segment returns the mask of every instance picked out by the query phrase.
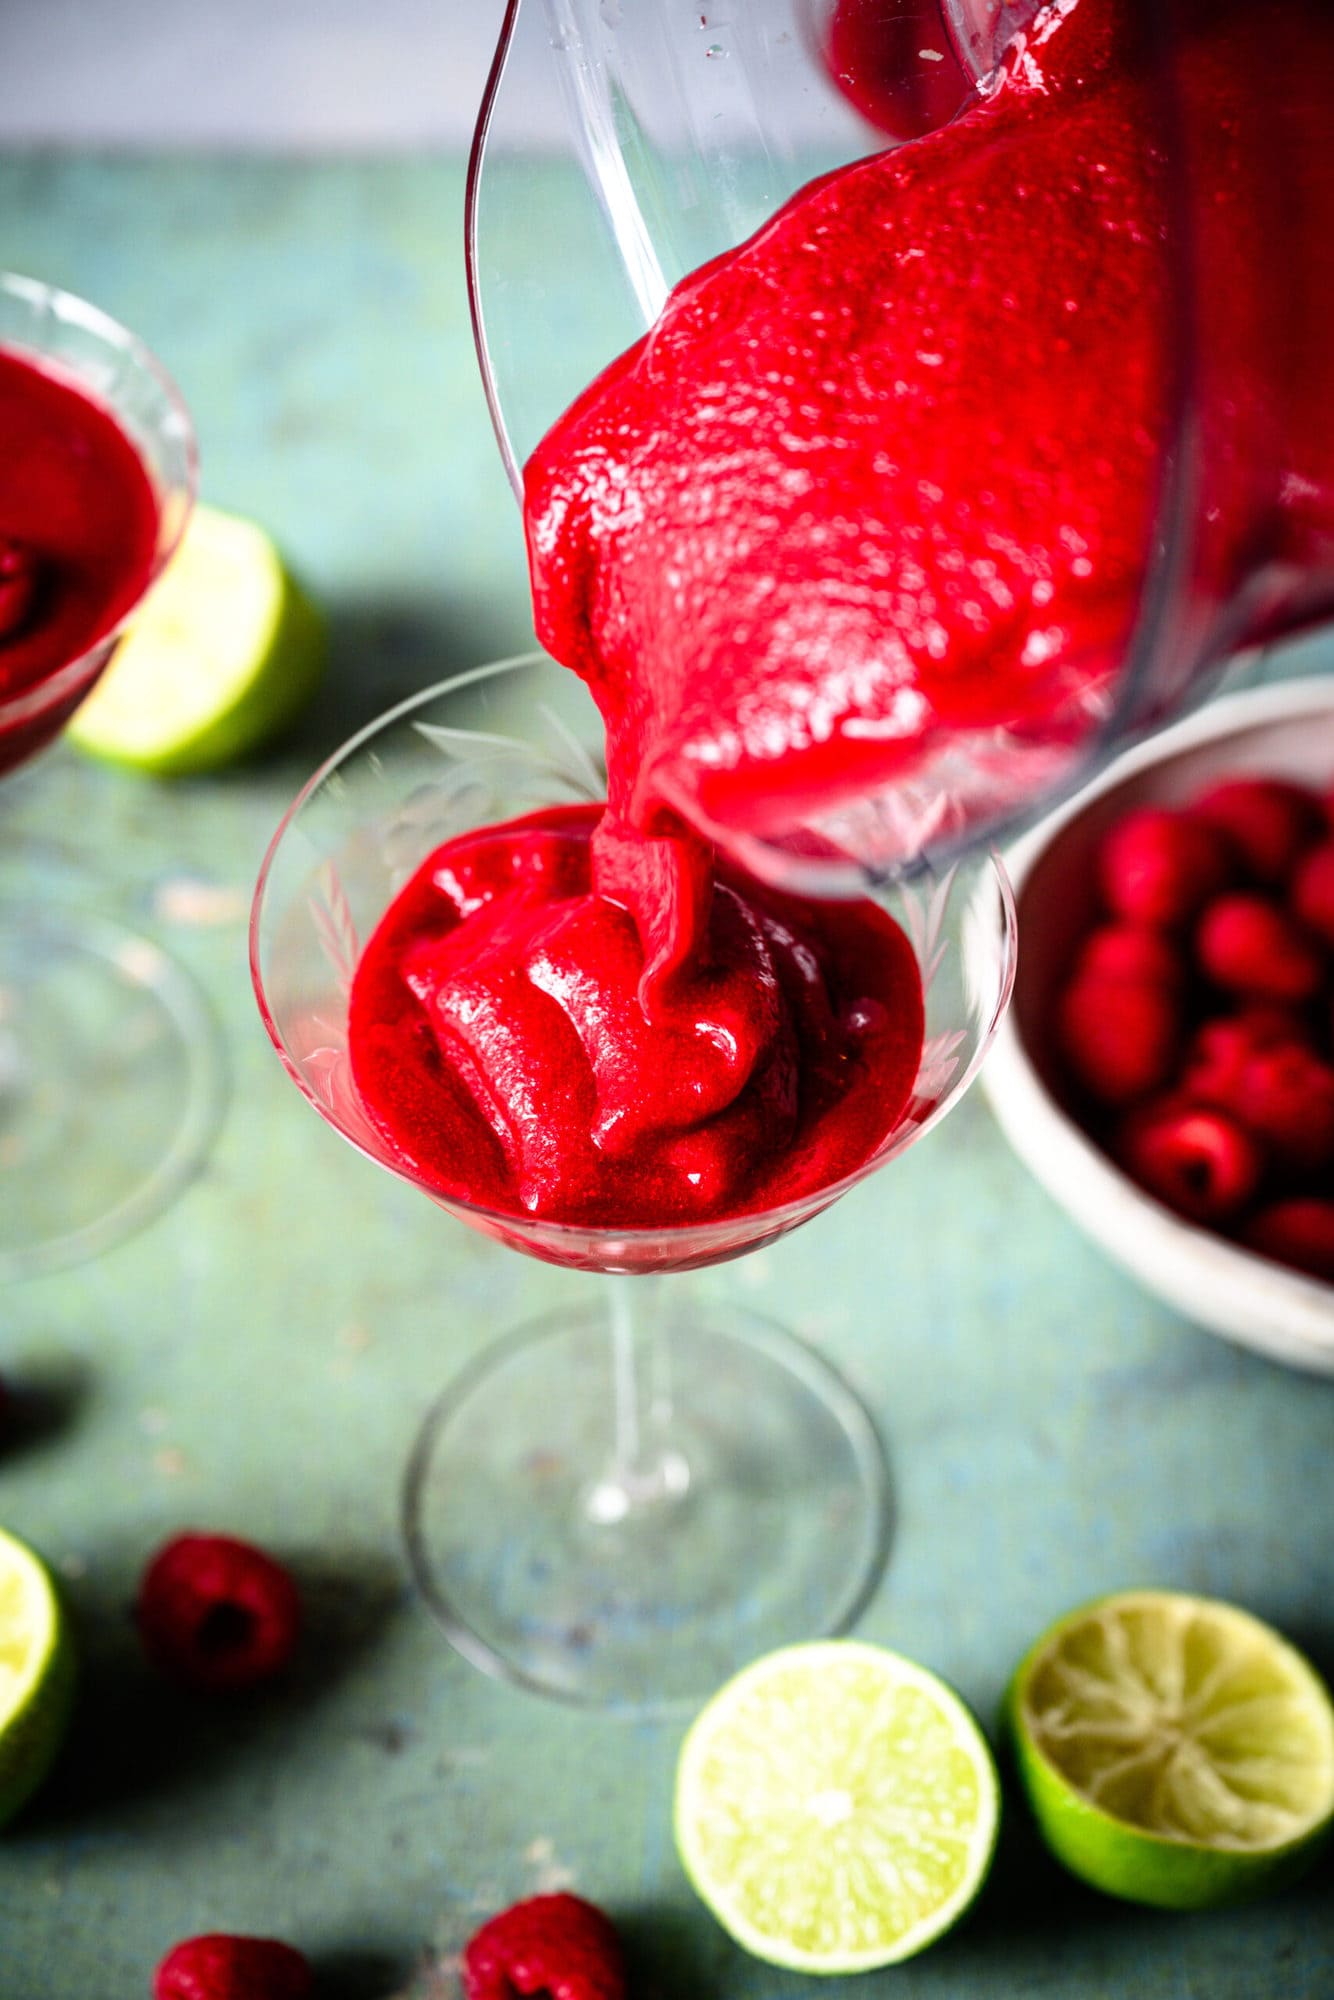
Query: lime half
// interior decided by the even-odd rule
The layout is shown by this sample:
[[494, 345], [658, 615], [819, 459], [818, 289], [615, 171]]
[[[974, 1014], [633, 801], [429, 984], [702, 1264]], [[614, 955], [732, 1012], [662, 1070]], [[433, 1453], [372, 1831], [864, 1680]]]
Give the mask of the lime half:
[[999, 1790], [992, 1758], [976, 1723], [956, 1695], [931, 1673], [888, 1651], [854, 1641], [825, 1641], [786, 1648], [754, 1662], [724, 1687], [697, 1717], [682, 1746], [677, 1777], [675, 1828], [679, 1856], [695, 1888], [729, 1934], [750, 1953], [773, 1964], [812, 1974], [850, 1974], [891, 1964], [917, 1953], [950, 1927], [976, 1898], [991, 1861], [998, 1826]]
[[61, 1607], [48, 1571], [36, 1555], [20, 1541], [0, 1529], [0, 1826], [7, 1822], [41, 1783], [58, 1751], [70, 1713], [74, 1678], [74, 1658]]
[[157, 775], [180, 775], [218, 768], [262, 746], [292, 722], [314, 692], [326, 656], [324, 621], [290, 574], [271, 539], [253, 522], [203, 506], [195, 509], [176, 552], [136, 614], [109, 666], [69, 724], [69, 740], [96, 757]]
[[1144, 1591], [1108, 1597], [1073, 1613], [1047, 1632], [1022, 1662], [1007, 1697], [1007, 1717], [1022, 1780], [1047, 1845], [1071, 1871], [1105, 1893], [1161, 1907], [1188, 1909], [1244, 1900], [1293, 1878], [1309, 1864], [1334, 1826], [1334, 1708], [1324, 1684], [1303, 1656], [1270, 1627], [1231, 1605], [1176, 1593]]

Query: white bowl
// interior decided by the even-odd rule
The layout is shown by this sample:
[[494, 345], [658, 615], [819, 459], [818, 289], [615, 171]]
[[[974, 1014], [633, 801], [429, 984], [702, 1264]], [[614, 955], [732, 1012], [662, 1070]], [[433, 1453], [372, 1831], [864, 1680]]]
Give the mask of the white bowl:
[[1253, 770], [1329, 786], [1334, 773], [1334, 676], [1280, 682], [1223, 697], [1116, 761], [1098, 781], [1020, 840], [1006, 857], [1019, 909], [1019, 959], [1013, 1004], [982, 1072], [983, 1087], [1012, 1146], [1043, 1186], [1092, 1240], [1144, 1285], [1198, 1325], [1289, 1365], [1334, 1376], [1334, 1288], [1258, 1256], [1183, 1220], [1136, 1186], [1062, 1109], [1055, 1090], [1055, 1070], [1038, 1031], [1049, 993], [1068, 971], [1074, 941], [1087, 925], [1093, 891], [1092, 855], [1105, 829], [1126, 809], [1143, 803], [1184, 804], [1216, 775]]

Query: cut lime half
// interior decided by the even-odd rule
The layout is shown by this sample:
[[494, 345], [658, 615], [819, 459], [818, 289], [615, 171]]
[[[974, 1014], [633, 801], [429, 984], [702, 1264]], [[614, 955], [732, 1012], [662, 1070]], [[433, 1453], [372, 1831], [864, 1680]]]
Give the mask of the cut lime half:
[[1305, 1658], [1269, 1626], [1229, 1604], [1177, 1593], [1141, 1591], [1105, 1598], [1062, 1619], [1042, 1637], [1020, 1665], [1007, 1698], [1007, 1718], [1021, 1777], [1045, 1841], [1060, 1861], [1095, 1888], [1130, 1900], [1179, 1910], [1245, 1900], [1291, 1879], [1308, 1865], [1334, 1827], [1334, 1712], [1327, 1689]]
[[74, 1677], [74, 1657], [62, 1610], [49, 1573], [38, 1557], [18, 1539], [0, 1529], [0, 1827], [13, 1816], [42, 1782], [59, 1748], [71, 1708]]
[[155, 775], [183, 775], [221, 767], [261, 747], [294, 720], [317, 686], [326, 651], [323, 619], [290, 574], [272, 540], [253, 522], [200, 505], [191, 517], [177, 551], [137, 612], [109, 665], [69, 724], [70, 741], [94, 756]]
[[726, 1685], [697, 1718], [683, 1743], [677, 1774], [675, 1829], [680, 1858], [696, 1890], [731, 1936], [747, 1950], [772, 1964], [811, 1974], [854, 1974], [907, 1959], [945, 1932], [974, 1901], [990, 1865], [998, 1827], [999, 1793], [992, 1757], [977, 1725], [958, 1697], [934, 1675], [893, 1653], [861, 1642], [834, 1640], [789, 1647], [755, 1662]]

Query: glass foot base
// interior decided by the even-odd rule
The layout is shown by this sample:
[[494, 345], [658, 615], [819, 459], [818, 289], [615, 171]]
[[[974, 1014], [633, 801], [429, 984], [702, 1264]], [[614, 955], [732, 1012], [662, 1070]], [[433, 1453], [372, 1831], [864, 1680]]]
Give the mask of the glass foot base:
[[446, 1390], [429, 1415], [407, 1470], [404, 1529], [417, 1584], [454, 1646], [485, 1671], [550, 1696], [637, 1714], [702, 1700], [743, 1663], [779, 1645], [842, 1630], [858, 1616], [884, 1567], [892, 1528], [888, 1475], [877, 1434], [863, 1408], [830, 1366], [781, 1329], [731, 1308], [701, 1307], [689, 1293], [655, 1350], [632, 1468], [617, 1462], [615, 1349], [605, 1313], [591, 1307], [549, 1315], [487, 1351]]
[[197, 1167], [215, 1133], [222, 1102], [222, 1070], [215, 1026], [194, 982], [156, 945], [94, 915], [0, 908], [0, 1281], [55, 1269], [104, 1251], [159, 1212]]

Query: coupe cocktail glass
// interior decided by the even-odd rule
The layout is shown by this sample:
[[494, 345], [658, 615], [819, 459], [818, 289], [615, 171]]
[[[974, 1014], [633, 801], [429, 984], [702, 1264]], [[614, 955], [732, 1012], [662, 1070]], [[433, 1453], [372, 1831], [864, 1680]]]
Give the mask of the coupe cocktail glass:
[[[457, 1648], [492, 1673], [571, 1700], [641, 1709], [703, 1693], [744, 1659], [785, 1641], [846, 1626], [862, 1607], [884, 1563], [890, 1532], [889, 1484], [875, 1427], [833, 1367], [786, 1332], [728, 1305], [709, 1307], [675, 1274], [742, 1255], [811, 1219], [863, 1177], [896, 1159], [956, 1103], [974, 1075], [1008, 1000], [1014, 965], [1014, 914], [1006, 879], [991, 857], [910, 885], [881, 885], [853, 852], [810, 854], [796, 841], [750, 852], [751, 872], [801, 896], [872, 896], [894, 915], [912, 942], [926, 991], [926, 1043], [913, 1095], [899, 1126], [857, 1172], [784, 1207], [681, 1228], [587, 1229], [491, 1211], [420, 1187], [453, 1216], [532, 1257], [602, 1276], [586, 1297], [487, 1347], [452, 1381], [428, 1417], [408, 1469], [404, 1519], [413, 1569], [425, 1597]], [[478, 669], [401, 704], [350, 741], [308, 783], [275, 836], [260, 875], [251, 930], [251, 967], [264, 1021], [287, 1071], [322, 1117], [370, 1158], [410, 1179], [362, 1108], [348, 1056], [348, 994], [360, 952], [394, 895], [442, 842], [538, 808], [600, 799], [601, 723], [581, 682], [541, 655]], [[442, 1342], [447, 1342], [449, 1307], [441, 1290]]]
[[[159, 946], [125, 929], [107, 913], [108, 894], [77, 852], [54, 851], [9, 828], [0, 849], [0, 1276], [42, 1271], [103, 1249], [160, 1208], [196, 1163], [211, 1133], [218, 1106], [211, 1020], [192, 982]], [[114, 421], [140, 458], [157, 502], [157, 536], [145, 589], [167, 562], [185, 528], [196, 485], [195, 442], [187, 408], [160, 364], [133, 335], [87, 303], [32, 279], [0, 274], [0, 349], [77, 390]], [[134, 608], [132, 604], [75, 657], [59, 661], [41, 679], [0, 698], [0, 775], [8, 776], [52, 741], [107, 664]], [[18, 808], [29, 777], [7, 783], [7, 808]]]

